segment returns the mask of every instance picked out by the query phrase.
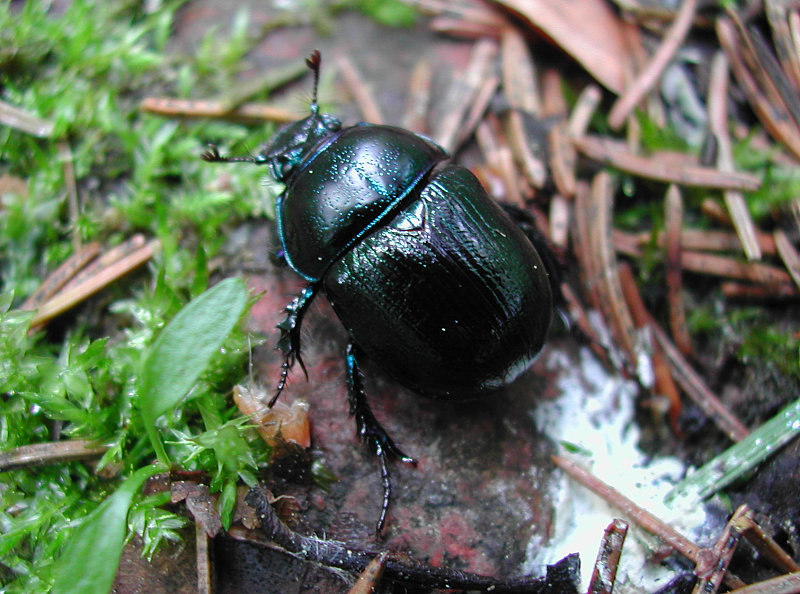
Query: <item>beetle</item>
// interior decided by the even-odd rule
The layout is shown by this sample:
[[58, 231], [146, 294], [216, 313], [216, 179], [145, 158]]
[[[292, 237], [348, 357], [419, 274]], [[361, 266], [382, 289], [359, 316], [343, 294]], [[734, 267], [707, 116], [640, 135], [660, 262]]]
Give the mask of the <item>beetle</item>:
[[276, 222], [282, 257], [308, 284], [286, 308], [278, 346], [283, 353], [282, 372], [270, 406], [277, 400], [295, 363], [305, 370], [300, 354], [300, 331], [304, 316], [316, 295], [324, 294], [351, 337], [345, 357], [349, 404], [361, 440], [367, 443], [379, 458], [384, 497], [376, 530], [381, 535], [391, 497], [390, 458], [416, 465], [415, 460], [401, 451], [373, 415], [367, 401], [359, 362], [367, 356], [398, 382], [423, 395], [454, 401], [486, 395], [506, 386], [530, 366], [543, 345], [552, 320], [557, 286], [539, 254], [543, 247], [536, 234], [524, 231], [488, 194], [470, 170], [449, 162], [446, 151], [427, 137], [396, 127], [363, 123], [345, 128], [336, 117], [320, 112], [317, 100], [321, 55], [315, 50], [306, 61], [315, 78], [309, 116], [281, 128], [256, 156], [222, 157], [213, 144], [201, 157], [210, 163], [243, 161], [267, 166], [275, 179], [286, 184], [276, 203]]

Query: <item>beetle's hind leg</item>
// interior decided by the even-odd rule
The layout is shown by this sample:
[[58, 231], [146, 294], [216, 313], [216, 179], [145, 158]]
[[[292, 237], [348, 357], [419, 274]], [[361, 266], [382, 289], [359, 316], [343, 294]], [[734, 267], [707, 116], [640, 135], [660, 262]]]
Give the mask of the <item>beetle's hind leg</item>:
[[312, 284], [303, 289], [299, 295], [290, 303], [286, 307], [287, 316], [277, 327], [281, 333], [278, 343], [278, 349], [282, 351], [284, 358], [281, 368], [281, 374], [275, 393], [267, 407], [272, 407], [277, 400], [286, 385], [289, 371], [297, 361], [307, 377], [308, 375], [300, 354], [300, 333], [303, 318], [318, 290], [318, 285]]
[[391, 484], [388, 463], [389, 458], [394, 458], [416, 466], [416, 460], [402, 452], [383, 428], [374, 416], [367, 401], [363, 386], [363, 380], [357, 358], [358, 350], [353, 343], [348, 345], [346, 359], [348, 394], [350, 413], [355, 416], [358, 437], [372, 449], [379, 459], [383, 489], [383, 500], [380, 516], [376, 526], [376, 534], [380, 536], [385, 523], [386, 516], [391, 496]]

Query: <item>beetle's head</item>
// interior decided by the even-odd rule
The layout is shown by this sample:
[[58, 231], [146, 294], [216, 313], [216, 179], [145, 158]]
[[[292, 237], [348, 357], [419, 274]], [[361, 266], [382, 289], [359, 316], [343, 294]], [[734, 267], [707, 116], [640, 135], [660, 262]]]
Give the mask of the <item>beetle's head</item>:
[[225, 157], [220, 155], [215, 146], [211, 145], [200, 157], [209, 162], [249, 162], [261, 165], [268, 165], [273, 176], [278, 181], [286, 181], [304, 158], [320, 141], [341, 129], [341, 122], [332, 115], [319, 112], [317, 97], [321, 59], [321, 53], [315, 49], [305, 62], [314, 75], [313, 94], [308, 117], [286, 125], [279, 130], [271, 140], [257, 155]]
[[312, 100], [310, 106], [310, 115], [303, 119], [287, 125], [280, 129], [270, 142], [258, 156], [259, 160], [268, 164], [273, 175], [278, 181], [285, 181], [291, 174], [302, 160], [318, 142], [341, 129], [341, 122], [331, 114], [320, 114], [317, 99], [317, 94], [320, 75], [321, 57], [319, 50], [314, 50], [306, 60], [306, 64], [314, 76]]
[[285, 181], [291, 174], [307, 153], [321, 140], [337, 131], [341, 128], [341, 121], [329, 114], [320, 114], [315, 100], [311, 107], [311, 115], [301, 120], [288, 124], [279, 130], [262, 152], [257, 157], [259, 161], [268, 164], [274, 178], [279, 181]]

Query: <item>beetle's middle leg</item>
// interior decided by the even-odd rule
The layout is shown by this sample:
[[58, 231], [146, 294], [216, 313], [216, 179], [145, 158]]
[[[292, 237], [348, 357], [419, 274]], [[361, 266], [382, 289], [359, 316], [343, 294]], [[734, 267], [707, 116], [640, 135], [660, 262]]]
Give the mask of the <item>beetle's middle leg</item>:
[[350, 413], [355, 416], [358, 437], [370, 447], [379, 458], [383, 490], [383, 499], [380, 517], [376, 526], [376, 532], [379, 537], [384, 525], [391, 495], [391, 486], [388, 459], [394, 458], [413, 465], [417, 464], [416, 460], [407, 455], [399, 449], [374, 416], [367, 401], [363, 386], [363, 380], [357, 358], [358, 350], [353, 343], [349, 343], [347, 350], [346, 362], [347, 374], [348, 394]]
[[318, 284], [312, 284], [305, 287], [297, 297], [286, 306], [287, 317], [277, 326], [281, 333], [278, 343], [278, 349], [282, 351], [284, 358], [281, 368], [281, 374], [275, 393], [267, 407], [272, 407], [277, 400], [286, 385], [289, 371], [297, 361], [307, 377], [308, 375], [300, 354], [300, 333], [303, 318], [318, 290]]

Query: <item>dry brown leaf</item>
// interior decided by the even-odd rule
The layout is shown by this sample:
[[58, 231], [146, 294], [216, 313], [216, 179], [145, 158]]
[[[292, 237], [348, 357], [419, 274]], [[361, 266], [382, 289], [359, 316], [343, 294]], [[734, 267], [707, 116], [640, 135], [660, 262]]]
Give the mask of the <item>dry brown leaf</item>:
[[618, 94], [624, 89], [626, 80], [632, 69], [630, 63], [630, 53], [625, 43], [622, 23], [605, 0], [560, 0], [556, 2], [549, 0], [496, 0], [496, 3], [516, 13], [541, 32], [582, 65], [593, 77], [610, 90]]

